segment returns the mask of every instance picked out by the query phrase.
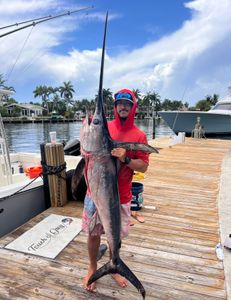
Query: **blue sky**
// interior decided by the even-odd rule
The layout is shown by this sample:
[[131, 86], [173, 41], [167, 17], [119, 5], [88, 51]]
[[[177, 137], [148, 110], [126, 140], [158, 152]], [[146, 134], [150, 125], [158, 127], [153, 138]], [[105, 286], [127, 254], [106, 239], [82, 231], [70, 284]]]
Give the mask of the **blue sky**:
[[[98, 86], [103, 30], [106, 11], [110, 11], [107, 36], [107, 50], [105, 62], [104, 88], [110, 88], [113, 93], [122, 88], [139, 89], [143, 94], [155, 91], [164, 99], [187, 101], [192, 105], [207, 95], [219, 94], [221, 98], [227, 93], [227, 88], [231, 83], [231, 58], [230, 54], [231, 38], [231, 0], [194, 0], [190, 1], [174, 0], [88, 0], [82, 1], [46, 0], [0, 0], [0, 26], [6, 25], [41, 16], [58, 14], [67, 11], [94, 5], [94, 9], [64, 17], [35, 26], [13, 34], [0, 39], [0, 74], [4, 74], [8, 85], [14, 86], [16, 90], [15, 99], [20, 102], [39, 101], [33, 97], [33, 91], [37, 85], [50, 85], [54, 87], [60, 86], [65, 81], [71, 81], [76, 92], [73, 98], [78, 99], [87, 98], [92, 99], [97, 92]], [[1, 29], [0, 34], [6, 31]]]

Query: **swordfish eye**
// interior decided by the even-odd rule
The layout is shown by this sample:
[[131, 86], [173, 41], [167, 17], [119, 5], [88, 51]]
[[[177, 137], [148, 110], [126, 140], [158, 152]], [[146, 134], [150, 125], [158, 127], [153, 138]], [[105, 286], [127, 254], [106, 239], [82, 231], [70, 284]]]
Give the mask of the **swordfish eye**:
[[97, 125], [100, 124], [100, 120], [98, 119], [94, 119], [93, 122], [93, 124]]

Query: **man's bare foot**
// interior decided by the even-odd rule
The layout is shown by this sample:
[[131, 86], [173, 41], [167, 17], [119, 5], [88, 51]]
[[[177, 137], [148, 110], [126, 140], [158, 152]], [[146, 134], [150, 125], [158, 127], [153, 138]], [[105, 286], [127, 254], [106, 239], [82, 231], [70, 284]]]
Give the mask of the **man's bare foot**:
[[87, 276], [83, 279], [84, 288], [89, 291], [92, 292], [96, 289], [96, 282], [91, 283], [93, 284], [87, 285], [89, 278], [90, 280], [91, 275], [95, 273], [96, 269], [97, 268], [93, 268], [89, 267]]
[[116, 273], [117, 274], [112, 274], [112, 276], [118, 285], [122, 287], [126, 287], [128, 286], [128, 282], [126, 278], [121, 276], [120, 274]]
[[141, 212], [135, 211], [131, 211], [131, 216], [135, 219], [141, 223], [144, 223], [145, 221], [145, 220]]

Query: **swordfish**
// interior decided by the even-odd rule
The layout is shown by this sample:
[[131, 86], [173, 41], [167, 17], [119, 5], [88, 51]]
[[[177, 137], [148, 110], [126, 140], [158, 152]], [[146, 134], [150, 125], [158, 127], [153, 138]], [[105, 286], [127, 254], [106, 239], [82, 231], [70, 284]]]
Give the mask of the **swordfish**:
[[148, 152], [149, 153], [158, 152], [156, 149], [146, 144], [136, 143], [130, 143], [113, 141], [109, 132], [103, 106], [103, 77], [105, 49], [107, 25], [108, 13], [107, 13], [105, 23], [103, 45], [100, 74], [100, 78], [98, 95], [96, 99], [96, 104], [95, 113], [91, 119], [88, 115], [83, 123], [81, 130], [80, 137], [81, 153], [83, 157], [81, 161], [76, 168], [75, 173], [72, 179], [72, 191], [74, 196], [79, 181], [84, 171], [85, 179], [93, 201], [97, 209], [99, 217], [104, 229], [112, 255], [111, 260], [96, 271], [89, 279], [88, 285], [105, 275], [110, 274], [117, 273], [123, 276], [133, 284], [145, 299], [145, 289], [141, 283], [120, 257], [119, 252], [121, 245], [120, 233], [121, 229], [120, 202], [118, 187], [118, 159], [110, 154], [113, 148], [122, 147], [127, 150]]

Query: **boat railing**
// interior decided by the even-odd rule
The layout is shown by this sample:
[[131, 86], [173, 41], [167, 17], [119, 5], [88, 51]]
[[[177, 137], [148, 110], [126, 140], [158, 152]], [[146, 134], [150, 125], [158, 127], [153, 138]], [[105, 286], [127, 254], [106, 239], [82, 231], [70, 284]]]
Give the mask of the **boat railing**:
[[12, 182], [12, 176], [10, 158], [8, 144], [6, 135], [3, 122], [2, 123], [2, 118], [0, 113], [0, 178], [2, 183], [11, 184]]

